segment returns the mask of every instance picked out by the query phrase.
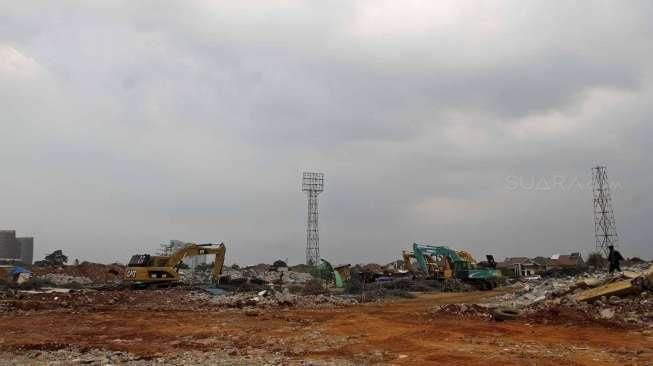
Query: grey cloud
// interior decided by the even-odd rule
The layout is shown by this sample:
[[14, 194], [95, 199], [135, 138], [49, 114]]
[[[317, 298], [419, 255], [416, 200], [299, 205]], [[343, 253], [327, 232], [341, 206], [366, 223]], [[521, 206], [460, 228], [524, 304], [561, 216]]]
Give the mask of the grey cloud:
[[[645, 191], [653, 176], [645, 169], [653, 135], [648, 118], [651, 113], [651, 7], [646, 2], [612, 3], [607, 7], [516, 2], [488, 12], [472, 3], [427, 5], [460, 7], [463, 17], [449, 20], [433, 10], [423, 25], [402, 24], [421, 14], [404, 6], [403, 23], [377, 9], [374, 2], [317, 4], [309, 2], [254, 8], [225, 3], [175, 3], [166, 7], [154, 2], [2, 3], [1, 45], [22, 55], [10, 66], [0, 53], [1, 163], [11, 174], [2, 176], [0, 224], [37, 237], [37, 256], [58, 248], [90, 260], [124, 260], [133, 252], [151, 250], [170, 238], [229, 241], [229, 261], [251, 263], [285, 257], [298, 262], [303, 258], [305, 201], [297, 183], [302, 169], [324, 170], [327, 175], [327, 190], [322, 196], [322, 253], [336, 262], [389, 261], [413, 241], [448, 242], [480, 254], [544, 255], [556, 252], [592, 249], [591, 192], [574, 190], [509, 190], [505, 177], [589, 177], [589, 167], [602, 161], [609, 165], [612, 179], [625, 183], [623, 192], [615, 192], [615, 208], [626, 255], [652, 256], [644, 219], [653, 206]], [[370, 12], [379, 16], [366, 24], [361, 18]]]

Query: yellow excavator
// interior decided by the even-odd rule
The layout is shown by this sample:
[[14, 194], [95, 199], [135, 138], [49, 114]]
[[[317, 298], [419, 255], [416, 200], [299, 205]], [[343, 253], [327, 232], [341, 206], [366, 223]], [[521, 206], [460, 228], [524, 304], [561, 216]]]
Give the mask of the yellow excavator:
[[133, 255], [128, 264], [125, 273], [125, 281], [135, 287], [158, 287], [173, 286], [180, 283], [179, 269], [184, 259], [190, 257], [202, 255], [215, 255], [214, 267], [212, 273], [212, 282], [218, 283], [223, 267], [226, 249], [224, 243], [217, 244], [202, 244], [188, 243], [170, 256], [153, 256], [146, 254]]

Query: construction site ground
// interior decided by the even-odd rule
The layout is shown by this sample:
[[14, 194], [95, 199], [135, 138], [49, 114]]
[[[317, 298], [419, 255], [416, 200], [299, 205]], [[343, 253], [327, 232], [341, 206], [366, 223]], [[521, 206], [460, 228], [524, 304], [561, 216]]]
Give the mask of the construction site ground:
[[83, 309], [25, 310], [1, 314], [0, 359], [12, 364], [29, 364], [65, 359], [67, 353], [76, 355], [72, 362], [149, 364], [158, 363], [181, 364], [202, 363], [232, 365], [249, 364], [348, 364], [376, 364], [415, 365], [427, 364], [478, 365], [499, 362], [503, 365], [611, 365], [616, 364], [653, 365], [653, 335], [650, 329], [617, 327], [577, 318], [572, 314], [560, 314], [544, 319], [524, 319], [502, 322], [476, 317], [462, 318], [452, 315], [433, 313], [432, 308], [449, 303], [481, 303], [486, 298], [497, 295], [497, 290], [486, 292], [420, 294], [415, 299], [393, 300], [359, 305], [318, 308], [279, 307], [273, 308], [183, 308], [172, 295], [170, 307], [159, 305], [166, 302], [159, 297], [144, 295], [127, 304], [112, 307], [108, 305]]

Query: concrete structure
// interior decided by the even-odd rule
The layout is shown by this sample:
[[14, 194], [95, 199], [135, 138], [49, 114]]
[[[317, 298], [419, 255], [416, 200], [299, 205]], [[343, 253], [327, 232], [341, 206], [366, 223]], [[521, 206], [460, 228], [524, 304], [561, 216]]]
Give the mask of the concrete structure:
[[549, 267], [554, 268], [560, 269], [571, 268], [581, 268], [585, 266], [585, 263], [583, 259], [581, 254], [576, 252], [569, 255], [555, 254], [550, 257]]
[[5, 240], [11, 240], [15, 239], [15, 230], [0, 230], [0, 241]]
[[0, 233], [0, 258], [15, 259], [20, 257], [20, 245], [16, 238], [16, 234], [14, 230], [2, 230]]
[[15, 230], [0, 230], [0, 259], [12, 262], [20, 261], [24, 264], [31, 265], [33, 262], [33, 255], [34, 237], [23, 237], [17, 238]]
[[505, 276], [516, 277], [522, 277], [536, 275], [550, 270], [571, 269], [577, 269], [585, 267], [585, 263], [580, 253], [572, 253], [568, 255], [555, 254], [548, 258], [544, 257], [538, 257], [531, 259], [524, 257], [519, 257], [507, 258], [502, 262], [497, 263], [497, 268], [500, 269]]
[[33, 264], [33, 259], [34, 237], [22, 237], [15, 239], [19, 242], [20, 250], [20, 258], [24, 264], [29, 265]]
[[526, 257], [515, 257], [511, 258], [507, 258], [502, 262], [497, 263], [497, 268], [501, 270], [506, 275], [513, 277], [518, 277], [531, 276], [543, 272], [546, 268], [533, 260]]

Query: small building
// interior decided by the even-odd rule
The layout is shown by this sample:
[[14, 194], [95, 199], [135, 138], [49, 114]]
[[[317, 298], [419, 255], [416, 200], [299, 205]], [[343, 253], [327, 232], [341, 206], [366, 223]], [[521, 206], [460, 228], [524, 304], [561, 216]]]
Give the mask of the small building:
[[546, 257], [539, 256], [534, 258], [533, 257], [532, 261], [538, 264], [543, 270], [544, 271], [546, 271], [552, 268], [552, 261], [550, 258]]
[[535, 275], [544, 271], [546, 268], [542, 266], [536, 262], [526, 257], [513, 257], [511, 258], [507, 258], [502, 262], [497, 263], [497, 269], [500, 269], [504, 275], [512, 277], [522, 277]]
[[19, 262], [25, 265], [31, 265], [33, 262], [33, 257], [34, 237], [16, 237], [16, 230], [0, 230], [0, 258], [4, 259], [4, 262]]
[[549, 266], [552, 269], [559, 269], [580, 268], [584, 267], [585, 263], [580, 253], [576, 252], [568, 255], [555, 254], [550, 257]]

